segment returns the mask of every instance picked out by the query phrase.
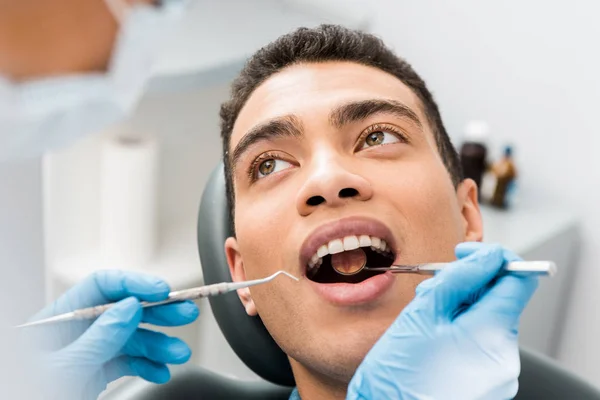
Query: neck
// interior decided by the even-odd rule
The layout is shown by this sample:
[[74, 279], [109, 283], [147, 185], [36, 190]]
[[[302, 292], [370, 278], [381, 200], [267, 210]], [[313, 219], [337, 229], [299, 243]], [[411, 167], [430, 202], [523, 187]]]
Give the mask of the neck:
[[305, 367], [294, 360], [290, 360], [298, 391], [302, 400], [311, 400], [315, 399], [332, 400], [343, 400], [346, 396], [349, 381], [338, 381], [327, 377]]

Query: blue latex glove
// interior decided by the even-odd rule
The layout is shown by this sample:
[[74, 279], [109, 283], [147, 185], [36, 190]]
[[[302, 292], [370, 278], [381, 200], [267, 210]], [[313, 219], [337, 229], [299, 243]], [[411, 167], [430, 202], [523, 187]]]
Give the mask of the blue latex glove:
[[182, 340], [161, 333], [138, 327], [141, 322], [162, 326], [181, 326], [192, 322], [200, 315], [197, 306], [191, 301], [142, 309], [140, 301], [159, 301], [167, 298], [170, 288], [164, 281], [151, 276], [130, 272], [112, 270], [95, 273], [71, 289], [39, 314], [35, 316], [33, 320], [71, 311], [75, 309], [113, 302], [119, 302], [95, 321], [81, 321], [62, 323], [34, 329], [35, 343], [41, 352], [41, 371], [47, 398], [74, 399], [96, 399], [110, 382], [124, 376], [137, 376], [155, 383], [165, 383], [171, 378], [167, 364], [183, 364], [191, 357], [191, 350]]
[[477, 243], [464, 243], [456, 247], [457, 261], [417, 287], [415, 298], [402, 312], [363, 360], [350, 383], [347, 394], [347, 399], [432, 399], [437, 400], [511, 399], [517, 394], [520, 369], [518, 333], [520, 315], [539, 284], [537, 278], [506, 274], [495, 279], [504, 262], [520, 260], [517, 256], [501, 247]]

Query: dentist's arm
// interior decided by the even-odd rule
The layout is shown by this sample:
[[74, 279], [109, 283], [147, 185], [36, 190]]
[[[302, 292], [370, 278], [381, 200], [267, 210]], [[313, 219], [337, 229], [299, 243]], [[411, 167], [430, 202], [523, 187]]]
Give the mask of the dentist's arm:
[[519, 260], [517, 256], [500, 247], [474, 243], [465, 243], [457, 247], [456, 254], [459, 259], [434, 277], [421, 283], [417, 289], [415, 298], [405, 309], [367, 355], [357, 370], [349, 386], [347, 399], [445, 399], [450, 400], [511, 399], [517, 394], [520, 365], [518, 341], [519, 317], [538, 286], [537, 278], [512, 275], [497, 276], [504, 263]]
[[[117, 35], [118, 27], [117, 21], [109, 11], [105, 0], [1, 0], [0, 5], [0, 73], [18, 81], [33, 78], [74, 73], [106, 71]], [[152, 3], [154, 0], [123, 0], [127, 3]]]
[[71, 289], [33, 319], [42, 318], [71, 311], [75, 309], [114, 302], [119, 302], [92, 323], [87, 321], [62, 323], [46, 328], [33, 329], [34, 343], [39, 350], [38, 357], [46, 399], [96, 399], [110, 382], [124, 376], [138, 376], [155, 383], [165, 383], [171, 378], [167, 364], [183, 364], [190, 358], [191, 352], [188, 346], [181, 340], [161, 333], [139, 327], [140, 322], [163, 326], [180, 326], [193, 322], [199, 314], [197, 306], [192, 302], [176, 303], [144, 309], [140, 306], [140, 301], [158, 301], [166, 299], [170, 290], [165, 282], [151, 276], [136, 273], [112, 270], [95, 273]]

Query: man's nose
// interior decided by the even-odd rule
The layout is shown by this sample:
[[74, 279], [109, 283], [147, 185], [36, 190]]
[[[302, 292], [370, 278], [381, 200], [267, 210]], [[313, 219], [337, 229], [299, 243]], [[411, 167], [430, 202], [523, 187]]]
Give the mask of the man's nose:
[[304, 216], [308, 215], [318, 208], [327, 207], [339, 207], [351, 201], [365, 201], [371, 198], [373, 194], [371, 184], [362, 176], [352, 172], [339, 163], [332, 160], [328, 160], [322, 162], [311, 171], [309, 177], [300, 190], [297, 199], [297, 208], [299, 213]]

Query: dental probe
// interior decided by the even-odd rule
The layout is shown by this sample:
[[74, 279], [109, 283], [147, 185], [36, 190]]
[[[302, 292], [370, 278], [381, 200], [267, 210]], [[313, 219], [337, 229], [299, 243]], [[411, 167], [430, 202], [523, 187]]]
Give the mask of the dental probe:
[[[547, 276], [551, 277], [555, 275], [557, 271], [556, 263], [549, 261], [514, 261], [505, 264], [503, 270], [507, 272], [518, 273], [529, 275]], [[426, 264], [408, 265], [393, 265], [389, 267], [378, 267], [372, 268], [364, 266], [361, 270], [377, 272], [375, 271], [389, 271], [393, 273], [409, 273], [432, 274], [442, 269], [450, 263], [424, 263]]]
[[[279, 271], [266, 278], [241, 282], [223, 282], [194, 288], [171, 292], [166, 300], [154, 302], [141, 302], [142, 307], [146, 308], [188, 300], [194, 300], [206, 297], [216, 296], [237, 290], [269, 282], [278, 276], [284, 274], [298, 282], [298, 278], [284, 271]], [[116, 303], [112, 303], [93, 307], [80, 309], [48, 318], [16, 326], [18, 328], [37, 326], [59, 322], [95, 319], [112, 307]]]

